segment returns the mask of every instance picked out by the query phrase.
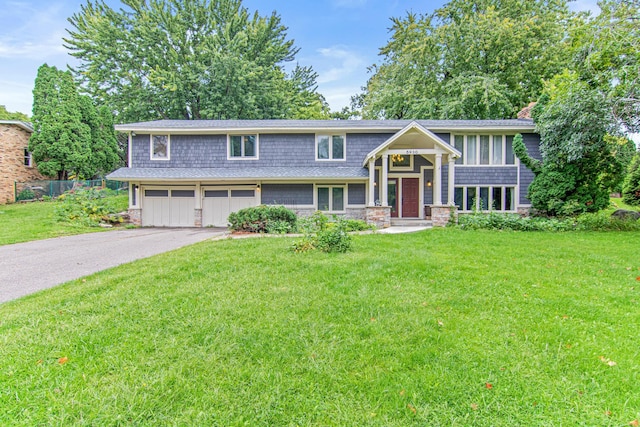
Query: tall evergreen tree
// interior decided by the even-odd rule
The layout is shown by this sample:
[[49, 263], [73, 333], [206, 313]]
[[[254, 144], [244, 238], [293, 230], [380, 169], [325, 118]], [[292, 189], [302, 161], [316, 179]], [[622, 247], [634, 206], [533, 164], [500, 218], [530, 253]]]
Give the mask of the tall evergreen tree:
[[33, 93], [34, 97], [33, 114], [32, 120], [34, 131], [30, 139], [29, 148], [40, 172], [45, 175], [55, 177], [60, 180], [67, 179], [71, 176], [89, 176], [91, 171], [88, 166], [90, 162], [91, 150], [91, 128], [83, 122], [80, 100], [72, 75], [69, 71], [64, 72], [44, 64], [38, 70]]
[[112, 114], [104, 107], [97, 111], [90, 98], [86, 96], [79, 95], [77, 87], [69, 71], [62, 71], [44, 64], [39, 68], [34, 87], [33, 125], [34, 131], [30, 139], [29, 148], [40, 172], [45, 175], [55, 177], [60, 180], [65, 180], [71, 177], [85, 179], [109, 172], [115, 168], [119, 162], [118, 149], [113, 123]]

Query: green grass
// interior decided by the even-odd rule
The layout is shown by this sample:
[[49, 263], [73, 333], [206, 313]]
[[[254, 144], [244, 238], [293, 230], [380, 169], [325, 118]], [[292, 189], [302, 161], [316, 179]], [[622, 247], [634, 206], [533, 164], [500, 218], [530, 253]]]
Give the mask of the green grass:
[[640, 417], [640, 281], [639, 233], [506, 233], [441, 229], [414, 234], [355, 236], [355, 250], [345, 255], [289, 252], [293, 238], [247, 239], [203, 243], [113, 269], [0, 306], [0, 425], [104, 425], [329, 426], [623, 426]]
[[[23, 203], [0, 205], [0, 245], [10, 244], [56, 237], [100, 231], [105, 230], [98, 227], [86, 227], [76, 224], [71, 224], [57, 221], [54, 212], [57, 202], [53, 201], [41, 202]], [[127, 195], [116, 196], [120, 205], [122, 205], [122, 210], [126, 210], [127, 200]]]
[[636, 206], [632, 206], [627, 204], [623, 202], [622, 198], [611, 198], [611, 205], [612, 205], [610, 209], [612, 213], [615, 209], [622, 209], [636, 211], [640, 211], [640, 207]]

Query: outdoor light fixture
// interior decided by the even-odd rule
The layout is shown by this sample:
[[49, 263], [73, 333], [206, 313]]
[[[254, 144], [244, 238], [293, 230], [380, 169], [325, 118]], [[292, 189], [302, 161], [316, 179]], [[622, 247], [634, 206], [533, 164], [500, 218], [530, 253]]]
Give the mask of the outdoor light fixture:
[[432, 183], [429, 179], [426, 183], [427, 188], [428, 187], [431, 187], [432, 185]]

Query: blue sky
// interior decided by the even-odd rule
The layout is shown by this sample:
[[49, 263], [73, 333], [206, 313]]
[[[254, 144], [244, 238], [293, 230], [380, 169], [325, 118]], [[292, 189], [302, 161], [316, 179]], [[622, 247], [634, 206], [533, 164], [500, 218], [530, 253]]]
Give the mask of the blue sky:
[[[283, 24], [289, 28], [288, 34], [300, 49], [297, 60], [300, 65], [313, 67], [318, 74], [319, 92], [323, 94], [334, 111], [348, 105], [351, 96], [358, 93], [369, 77], [367, 68], [378, 61], [378, 51], [388, 40], [389, 18], [404, 16], [406, 12], [429, 13], [444, 4], [444, 0], [245, 0], [243, 4], [251, 11], [257, 10], [263, 16], [275, 10], [281, 17]], [[62, 68], [74, 61], [61, 44], [69, 25], [66, 19], [79, 10], [84, 1], [76, 0], [0, 0], [0, 74], [0, 105], [5, 105], [9, 111], [18, 111], [31, 114], [33, 85], [38, 67], [44, 63]], [[577, 0], [571, 4], [571, 9], [597, 11], [596, 0]], [[110, 5], [118, 7], [120, 3], [116, 0], [107, 0]]]

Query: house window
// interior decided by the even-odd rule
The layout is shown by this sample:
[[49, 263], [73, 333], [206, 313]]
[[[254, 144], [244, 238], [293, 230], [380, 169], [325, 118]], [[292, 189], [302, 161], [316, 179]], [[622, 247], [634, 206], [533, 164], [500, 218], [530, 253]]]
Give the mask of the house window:
[[515, 165], [515, 159], [512, 144], [512, 137], [508, 137], [503, 135], [454, 135], [453, 140], [454, 147], [463, 154], [461, 158], [456, 159], [456, 164], [473, 165]]
[[391, 162], [391, 170], [413, 170], [413, 156], [407, 155], [394, 154], [390, 156]]
[[465, 153], [464, 146], [464, 136], [462, 135], [455, 135], [454, 140], [454, 147], [462, 154], [461, 157], [460, 157], [455, 160], [455, 164], [464, 164], [464, 151]]
[[317, 210], [325, 212], [343, 212], [345, 209], [345, 188], [336, 186], [329, 186], [325, 187], [317, 187]]
[[24, 165], [28, 167], [32, 167], [32, 155], [28, 150], [26, 147], [24, 150]]
[[170, 142], [169, 135], [151, 135], [151, 160], [170, 160]]
[[316, 135], [316, 160], [345, 160], [345, 135]]
[[515, 187], [493, 186], [495, 187], [466, 186], [468, 187], [456, 187], [454, 190], [454, 202], [460, 211], [469, 211], [478, 210], [487, 211], [491, 210], [496, 211], [515, 211]]
[[228, 139], [228, 159], [258, 159], [258, 136], [254, 134], [252, 135], [230, 135]]

